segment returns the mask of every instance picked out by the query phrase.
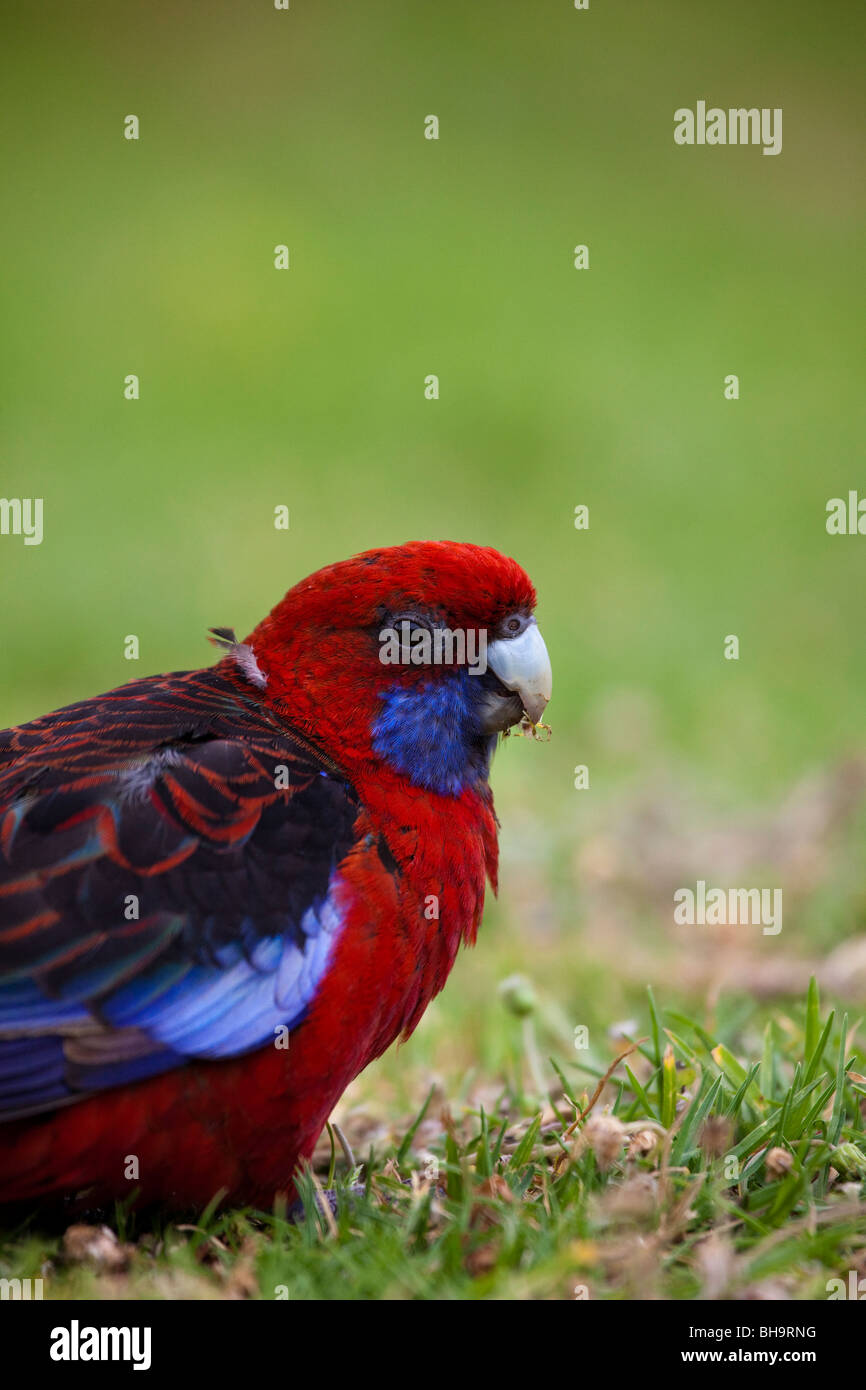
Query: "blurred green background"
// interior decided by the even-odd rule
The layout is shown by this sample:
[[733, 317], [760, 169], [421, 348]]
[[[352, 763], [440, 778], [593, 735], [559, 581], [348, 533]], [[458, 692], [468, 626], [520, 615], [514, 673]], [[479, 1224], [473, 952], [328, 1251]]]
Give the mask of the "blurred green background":
[[[827, 536], [825, 502], [866, 483], [863, 467], [862, 237], [863, 221], [862, 4], [602, 4], [439, 1], [434, 5], [294, 0], [286, 13], [267, 3], [133, 3], [46, 7], [8, 0], [4, 52], [3, 496], [43, 496], [46, 538], [38, 548], [0, 537], [3, 607], [0, 725], [20, 721], [136, 676], [211, 662], [206, 627], [250, 629], [298, 577], [359, 549], [421, 537], [470, 539], [515, 554], [534, 578], [556, 678], [549, 747], [511, 743], [497, 757], [494, 781], [504, 832], [503, 908], [453, 985], [454, 1019], [509, 966], [537, 958], [580, 995], [585, 957], [579, 927], [593, 911], [585, 885], [620, 878], [629, 837], [598, 833], [660, 806], [674, 884], [739, 862], [676, 848], [703, 815], [752, 840], [751, 822], [863, 745], [866, 663], [863, 623], [866, 538]], [[672, 112], [701, 98], [722, 106], [783, 107], [784, 151], [771, 159], [755, 148], [677, 148]], [[824, 861], [814, 876], [842, 906], [829, 936], [844, 937], [857, 919], [861, 890]], [[640, 904], [669, 887], [648, 859]], [[572, 789], [575, 764], [590, 765], [590, 791]], [[275, 244], [289, 244], [291, 270], [273, 269]], [[127, 633], [141, 639], [139, 663], [122, 659]], [[740, 636], [740, 661], [722, 659], [727, 633]], [[291, 530], [274, 530], [273, 507], [290, 506]], [[141, 400], [124, 400], [126, 374], [140, 375]], [[590, 506], [590, 530], [573, 529], [575, 504]], [[139, 142], [122, 138], [126, 114], [140, 117]], [[589, 244], [590, 269], [573, 269], [575, 244]], [[724, 400], [726, 374], [739, 374], [740, 400]], [[441, 120], [438, 142], [423, 138], [428, 113]], [[428, 373], [440, 376], [440, 400], [423, 396]], [[597, 934], [610, 925], [610, 901], [595, 913]], [[780, 863], [772, 837], [762, 863]]]

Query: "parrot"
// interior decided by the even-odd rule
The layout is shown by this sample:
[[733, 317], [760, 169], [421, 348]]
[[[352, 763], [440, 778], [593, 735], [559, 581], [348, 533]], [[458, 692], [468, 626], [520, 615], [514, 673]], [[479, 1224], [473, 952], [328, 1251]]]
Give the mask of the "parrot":
[[137, 679], [0, 733], [0, 1203], [100, 1208], [119, 1200], [171, 1210], [203, 1209], [213, 1198], [266, 1210], [297, 1195], [296, 1181], [346, 1086], [397, 1039], [408, 1038], [449, 975], [461, 944], [475, 944], [488, 882], [497, 888], [498, 827], [488, 775], [497, 740], [520, 724], [537, 729], [552, 692], [551, 662], [534, 615], [536, 592], [523, 567], [497, 550], [467, 542], [415, 541], [371, 550], [331, 564], [295, 584], [243, 642], [228, 627], [209, 630], [220, 654], [211, 666]]

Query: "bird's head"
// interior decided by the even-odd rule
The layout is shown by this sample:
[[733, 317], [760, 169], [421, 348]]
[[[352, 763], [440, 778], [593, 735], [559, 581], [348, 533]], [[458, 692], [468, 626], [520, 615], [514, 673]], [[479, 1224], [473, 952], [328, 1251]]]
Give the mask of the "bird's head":
[[468, 784], [485, 779], [497, 734], [526, 719], [537, 725], [552, 693], [550, 660], [534, 617], [535, 589], [521, 566], [495, 550], [466, 543], [416, 542], [370, 551], [322, 569], [294, 586], [240, 648], [265, 700], [313, 736], [349, 769], [361, 761], [383, 761], [415, 784], [440, 793], [457, 794]]

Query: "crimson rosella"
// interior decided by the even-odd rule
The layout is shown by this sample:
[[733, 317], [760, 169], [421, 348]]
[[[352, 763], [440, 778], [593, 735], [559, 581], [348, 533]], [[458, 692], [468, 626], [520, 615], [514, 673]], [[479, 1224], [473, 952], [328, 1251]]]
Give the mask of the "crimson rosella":
[[368, 552], [324, 569], [295, 585], [244, 643], [216, 628], [224, 653], [213, 667], [140, 679], [0, 734], [0, 1203], [74, 1197], [92, 1207], [127, 1196], [177, 1207], [202, 1206], [221, 1188], [229, 1199], [264, 1206], [293, 1189], [293, 1178], [347, 1084], [400, 1035], [409, 1035], [448, 976], [460, 943], [476, 939], [487, 878], [496, 886], [498, 836], [487, 772], [497, 735], [527, 717], [536, 725], [551, 694], [551, 666], [533, 615], [536, 591], [520, 565], [493, 550], [463, 543], [421, 542]]

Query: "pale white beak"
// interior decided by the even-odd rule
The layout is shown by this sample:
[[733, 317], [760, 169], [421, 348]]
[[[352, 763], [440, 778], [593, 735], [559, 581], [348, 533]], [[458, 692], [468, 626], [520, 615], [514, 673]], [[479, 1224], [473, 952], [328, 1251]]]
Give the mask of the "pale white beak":
[[487, 663], [504, 686], [518, 695], [525, 711], [535, 725], [539, 722], [542, 714], [552, 695], [552, 669], [546, 645], [533, 618], [523, 633], [514, 638], [498, 639], [487, 646]]

